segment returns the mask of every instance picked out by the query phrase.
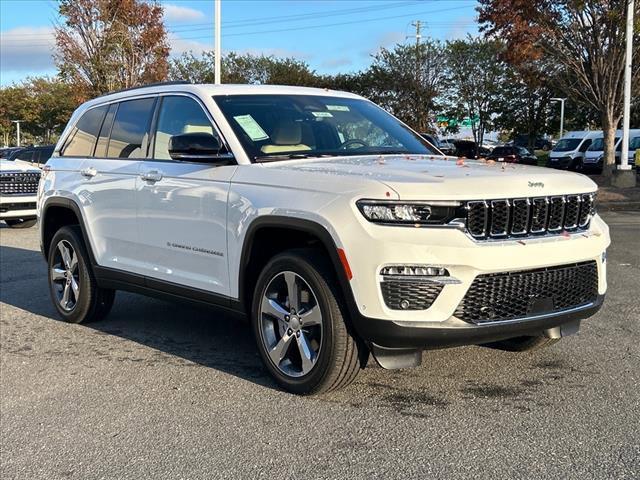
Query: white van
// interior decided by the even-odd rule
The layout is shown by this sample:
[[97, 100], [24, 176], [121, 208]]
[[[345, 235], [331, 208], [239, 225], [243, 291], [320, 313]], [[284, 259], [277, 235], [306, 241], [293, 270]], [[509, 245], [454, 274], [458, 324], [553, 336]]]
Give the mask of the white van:
[[635, 152], [640, 149], [640, 129], [631, 129], [629, 132], [629, 144], [628, 161], [629, 165], [635, 165]]
[[[604, 147], [604, 134], [600, 134], [597, 138], [595, 138], [585, 153], [583, 161], [583, 170], [601, 170], [603, 165]], [[618, 161], [621, 150], [622, 130], [617, 130], [615, 136], [615, 142], [614, 142], [616, 154], [616, 162]]]
[[582, 169], [585, 153], [595, 139], [603, 136], [603, 131], [574, 131], [568, 133], [559, 141], [550, 153], [548, 166], [554, 168], [576, 170]]

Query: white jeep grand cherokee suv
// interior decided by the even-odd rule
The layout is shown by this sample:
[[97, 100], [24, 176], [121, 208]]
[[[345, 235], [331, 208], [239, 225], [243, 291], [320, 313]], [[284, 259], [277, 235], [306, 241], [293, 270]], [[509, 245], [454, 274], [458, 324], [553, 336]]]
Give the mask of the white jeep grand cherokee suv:
[[74, 113], [45, 169], [38, 200], [42, 248], [48, 263], [50, 294], [60, 315], [69, 322], [97, 321], [109, 312], [117, 289], [177, 299], [188, 299], [245, 313], [250, 319], [263, 362], [280, 386], [295, 393], [318, 393], [349, 384], [365, 364], [370, 352], [385, 369], [419, 365], [422, 350], [480, 343], [518, 351], [546, 345], [578, 330], [580, 322], [600, 309], [606, 289], [605, 252], [610, 240], [607, 226], [594, 211], [596, 185], [585, 176], [543, 168], [445, 158], [415, 132], [376, 105], [356, 95], [328, 90], [272, 86], [196, 85], [177, 83], [138, 88], [107, 95], [85, 103]]
[[0, 217], [10, 228], [28, 228], [36, 224], [36, 213], [37, 191], [41, 173], [40, 169], [20, 160], [11, 161], [6, 159], [0, 159]]

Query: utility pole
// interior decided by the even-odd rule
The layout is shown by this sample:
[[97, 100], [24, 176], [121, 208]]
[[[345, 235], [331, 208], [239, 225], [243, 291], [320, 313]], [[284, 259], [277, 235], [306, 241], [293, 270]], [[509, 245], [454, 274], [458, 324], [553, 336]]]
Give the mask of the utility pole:
[[621, 170], [630, 170], [631, 168], [628, 162], [629, 150], [630, 107], [631, 97], [633, 41], [634, 31], [633, 33], [634, 17], [634, 0], [628, 0], [626, 26], [626, 49], [625, 66], [624, 89], [623, 122], [622, 148], [620, 165], [617, 167]]
[[221, 0], [215, 0], [215, 30], [214, 34], [215, 38], [215, 54], [215, 70], [214, 74], [215, 78], [215, 84], [221, 84]]
[[[418, 116], [417, 120], [418, 124], [417, 127], [422, 131], [426, 131], [426, 119], [422, 119], [421, 98], [420, 93], [421, 87], [421, 63], [420, 54], [422, 33], [421, 35], [423, 23], [420, 19], [410, 24], [415, 27], [416, 31], [415, 37], [416, 41], [415, 54], [415, 89], [416, 113]], [[409, 38], [412, 36], [408, 36], [405, 38]]]
[[563, 137], [564, 131], [564, 122], [565, 106], [565, 102], [568, 98], [551, 98], [550, 100], [554, 102], [560, 102], [561, 106], [561, 111], [560, 128], [560, 132], [558, 140], [559, 140]]
[[20, 123], [24, 121], [21, 120], [11, 120], [13, 121], [11, 122], [16, 124], [16, 137], [17, 145], [15, 145], [19, 147], [21, 146], [20, 129]]

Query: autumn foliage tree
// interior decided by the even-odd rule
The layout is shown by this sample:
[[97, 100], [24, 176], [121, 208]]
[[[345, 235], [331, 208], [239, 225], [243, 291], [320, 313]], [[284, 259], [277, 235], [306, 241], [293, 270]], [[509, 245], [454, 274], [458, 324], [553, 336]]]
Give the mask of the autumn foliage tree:
[[[492, 38], [499, 38], [507, 43], [507, 57], [512, 64], [516, 65], [544, 58], [560, 67], [559, 79], [564, 93], [590, 106], [599, 112], [605, 140], [605, 152], [604, 173], [610, 175], [615, 165], [615, 133], [622, 116], [625, 45], [625, 25], [627, 0], [479, 0], [479, 20], [486, 35]], [[636, 61], [633, 75], [636, 91], [640, 80], [640, 63]], [[634, 55], [637, 59], [640, 52], [640, 37], [634, 40]], [[636, 2], [636, 18], [640, 18], [640, 2]], [[636, 38], [640, 29], [636, 23]]]
[[56, 38], [57, 50], [54, 56], [61, 75], [85, 91], [88, 96], [94, 96], [114, 90], [162, 80], [167, 77], [169, 48], [162, 16], [162, 7], [154, 1], [130, 0], [60, 0], [59, 12], [64, 22], [56, 28]]

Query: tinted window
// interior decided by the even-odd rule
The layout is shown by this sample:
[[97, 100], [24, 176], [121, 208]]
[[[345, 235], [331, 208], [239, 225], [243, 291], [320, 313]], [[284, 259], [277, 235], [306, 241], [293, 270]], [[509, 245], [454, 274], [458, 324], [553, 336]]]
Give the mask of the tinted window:
[[581, 152], [585, 152], [590, 146], [592, 144], [592, 140], [590, 139], [587, 140], [586, 139], [582, 145], [581, 144], [580, 150]]
[[495, 155], [508, 155], [512, 154], [512, 149], [509, 147], [496, 147], [493, 151], [492, 153]]
[[118, 107], [110, 137], [107, 156], [111, 158], [141, 158], [146, 156], [147, 132], [155, 100], [154, 98], [145, 98], [143, 99], [121, 102]]
[[286, 157], [297, 158], [301, 156], [332, 156], [378, 154], [431, 154], [435, 153], [427, 142], [386, 112], [370, 102], [359, 99], [323, 96], [299, 95], [231, 95], [214, 97], [226, 118], [248, 155], [254, 159], [267, 162], [269, 158], [280, 159]]
[[102, 106], [91, 109], [84, 113], [77, 123], [73, 133], [62, 151], [62, 156], [80, 156], [85, 157], [92, 156], [97, 136], [108, 106]]
[[16, 160], [27, 161], [32, 161], [34, 152], [33, 150], [23, 150], [17, 154], [15, 158]]
[[109, 108], [106, 115], [101, 128], [95, 152], [95, 157], [106, 157], [107, 153], [107, 148], [113, 122], [118, 106], [118, 104], [112, 104]]
[[211, 123], [200, 105], [194, 100], [190, 98], [181, 96], [169, 96], [163, 98], [160, 109], [155, 137], [154, 153], [153, 157], [157, 159], [171, 159], [168, 150], [168, 144], [171, 136], [178, 135], [185, 133], [208, 133], [212, 135], [216, 135]]
[[39, 163], [45, 163], [50, 159], [52, 155], [54, 150], [54, 146], [51, 146], [47, 147], [41, 148], [36, 151], [36, 155], [34, 157], [34, 161], [38, 162]]

